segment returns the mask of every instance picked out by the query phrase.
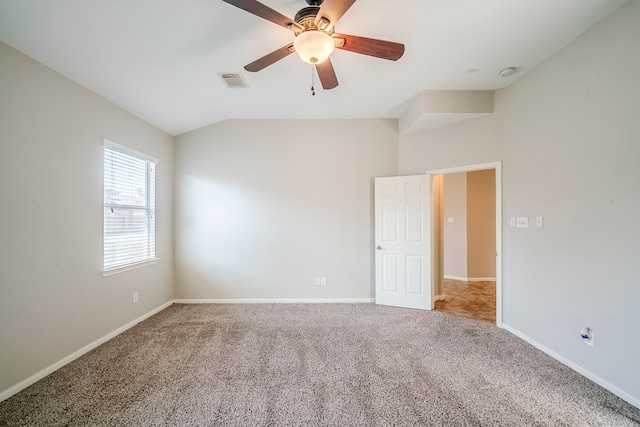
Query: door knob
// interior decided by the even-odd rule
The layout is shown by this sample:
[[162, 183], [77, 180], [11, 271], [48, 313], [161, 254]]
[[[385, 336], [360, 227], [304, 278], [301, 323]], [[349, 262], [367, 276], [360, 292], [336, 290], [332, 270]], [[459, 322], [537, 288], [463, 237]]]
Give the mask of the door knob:
[[382, 250], [382, 247], [381, 246], [377, 246], [376, 250], [377, 249], [378, 250]]

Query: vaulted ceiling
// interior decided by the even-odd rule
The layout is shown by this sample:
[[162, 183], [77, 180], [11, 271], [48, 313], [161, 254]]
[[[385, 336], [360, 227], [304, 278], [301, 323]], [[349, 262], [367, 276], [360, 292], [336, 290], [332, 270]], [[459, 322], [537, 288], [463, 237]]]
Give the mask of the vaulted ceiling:
[[[395, 62], [337, 50], [330, 56], [340, 85], [328, 92], [317, 88], [315, 96], [311, 96], [312, 68], [293, 54], [256, 73], [246, 72], [243, 66], [292, 41], [291, 31], [218, 0], [0, 0], [0, 40], [53, 69], [172, 135], [180, 134], [228, 118], [398, 118], [406, 111], [414, 98], [423, 90], [491, 90], [505, 87], [623, 4], [626, 0], [412, 0], [395, 1], [358, 0], [336, 24], [338, 32], [405, 43], [405, 55]], [[262, 0], [264, 4], [292, 19], [298, 10], [307, 6], [304, 0]], [[228, 88], [218, 74], [238, 71], [248, 84], [247, 88]], [[500, 69], [516, 66], [518, 71], [510, 77], [500, 77]]]

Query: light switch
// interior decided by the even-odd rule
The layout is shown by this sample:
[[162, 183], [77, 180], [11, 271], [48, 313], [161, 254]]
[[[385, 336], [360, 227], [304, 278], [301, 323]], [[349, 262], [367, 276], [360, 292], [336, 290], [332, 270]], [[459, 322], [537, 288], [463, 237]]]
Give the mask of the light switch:
[[448, 223], [454, 223], [454, 219], [453, 217], [449, 217], [448, 219]]
[[529, 226], [529, 221], [528, 217], [517, 217], [516, 220], [516, 227], [519, 228], [528, 228]]
[[538, 216], [536, 219], [536, 227], [539, 228], [543, 228], [544, 224], [543, 223], [543, 218], [542, 216]]
[[514, 217], [510, 217], [510, 227], [516, 227], [516, 218]]

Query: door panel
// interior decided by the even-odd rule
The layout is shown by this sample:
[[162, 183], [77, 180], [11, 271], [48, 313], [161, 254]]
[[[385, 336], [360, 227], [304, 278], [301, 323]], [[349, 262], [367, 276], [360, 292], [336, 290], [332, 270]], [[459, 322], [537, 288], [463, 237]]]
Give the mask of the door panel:
[[423, 217], [423, 204], [406, 204], [406, 241], [413, 243], [422, 243], [423, 235], [423, 223], [422, 225]]
[[377, 178], [375, 182], [375, 223], [376, 303], [410, 308], [432, 309], [430, 262], [429, 209], [430, 191], [427, 175], [416, 176]]
[[406, 260], [406, 268], [407, 286], [406, 293], [409, 295], [422, 295], [424, 290], [423, 287], [423, 256], [407, 255]]
[[398, 209], [397, 205], [393, 204], [394, 205], [383, 205], [382, 209], [383, 221], [383, 240], [387, 242], [396, 242], [398, 237]]
[[383, 267], [383, 292], [388, 293], [398, 293], [398, 257], [395, 255], [383, 255], [382, 259]]

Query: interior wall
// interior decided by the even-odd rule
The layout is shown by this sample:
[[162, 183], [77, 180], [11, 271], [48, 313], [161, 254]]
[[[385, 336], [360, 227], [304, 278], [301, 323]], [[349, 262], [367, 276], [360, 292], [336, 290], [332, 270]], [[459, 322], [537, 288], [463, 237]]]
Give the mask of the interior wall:
[[497, 112], [492, 115], [433, 129], [424, 132], [400, 135], [399, 140], [399, 175], [423, 174], [429, 171], [493, 162], [501, 159], [503, 155], [503, 140], [501, 136], [502, 116]]
[[[444, 256], [444, 277], [448, 278], [465, 280], [468, 278], [467, 267], [467, 184], [466, 173], [443, 174], [444, 184], [443, 198], [444, 206], [444, 234], [443, 238], [444, 242], [443, 252]], [[450, 218], [454, 222], [448, 222]]]
[[[173, 153], [172, 138], [75, 83], [0, 42], [0, 201], [0, 326], [0, 393], [172, 299], [172, 225]], [[157, 173], [157, 254], [160, 260], [154, 265], [105, 278], [101, 277], [102, 263], [102, 220], [103, 206], [102, 137], [107, 138], [159, 158]], [[140, 301], [134, 305], [131, 298], [134, 291], [139, 291]]]
[[[507, 228], [503, 246], [510, 261], [505, 264], [504, 275], [507, 286], [505, 316], [508, 324], [636, 397], [640, 405], [640, 371], [636, 368], [640, 355], [640, 339], [629, 339], [633, 326], [640, 323], [638, 278], [640, 274], [640, 221], [640, 120], [640, 86], [637, 79], [640, 66], [640, 2], [631, 0], [609, 17], [498, 97], [504, 111], [505, 162], [504, 167], [505, 217], [528, 216], [531, 224], [529, 229]], [[581, 326], [591, 326], [595, 335], [595, 348], [584, 345], [578, 337]], [[535, 216], [544, 216], [544, 229], [535, 228]]]
[[466, 197], [467, 201], [467, 271], [469, 280], [495, 280], [496, 276], [496, 218], [495, 169], [473, 171], [466, 173], [467, 187]]
[[[176, 299], [372, 298], [374, 294], [373, 213], [373, 177], [397, 175], [397, 120], [229, 120], [176, 137], [176, 209], [175, 286]], [[315, 277], [327, 277], [327, 286], [315, 285]]]
[[[504, 90], [496, 94], [496, 113], [492, 116], [400, 138], [399, 173], [404, 174], [502, 160], [503, 244], [503, 324], [601, 382], [640, 406], [640, 370], [636, 369], [640, 354], [640, 342], [630, 328], [640, 322], [637, 306], [640, 296], [638, 255], [640, 251], [640, 154], [639, 134], [640, 87], [637, 83], [640, 55], [637, 43], [640, 38], [640, 2], [633, 1], [626, 4]], [[591, 326], [595, 335], [595, 347], [588, 347], [579, 338], [580, 326]], [[509, 217], [529, 216], [530, 228], [510, 228]], [[535, 216], [544, 216], [544, 228], [535, 228]]]

